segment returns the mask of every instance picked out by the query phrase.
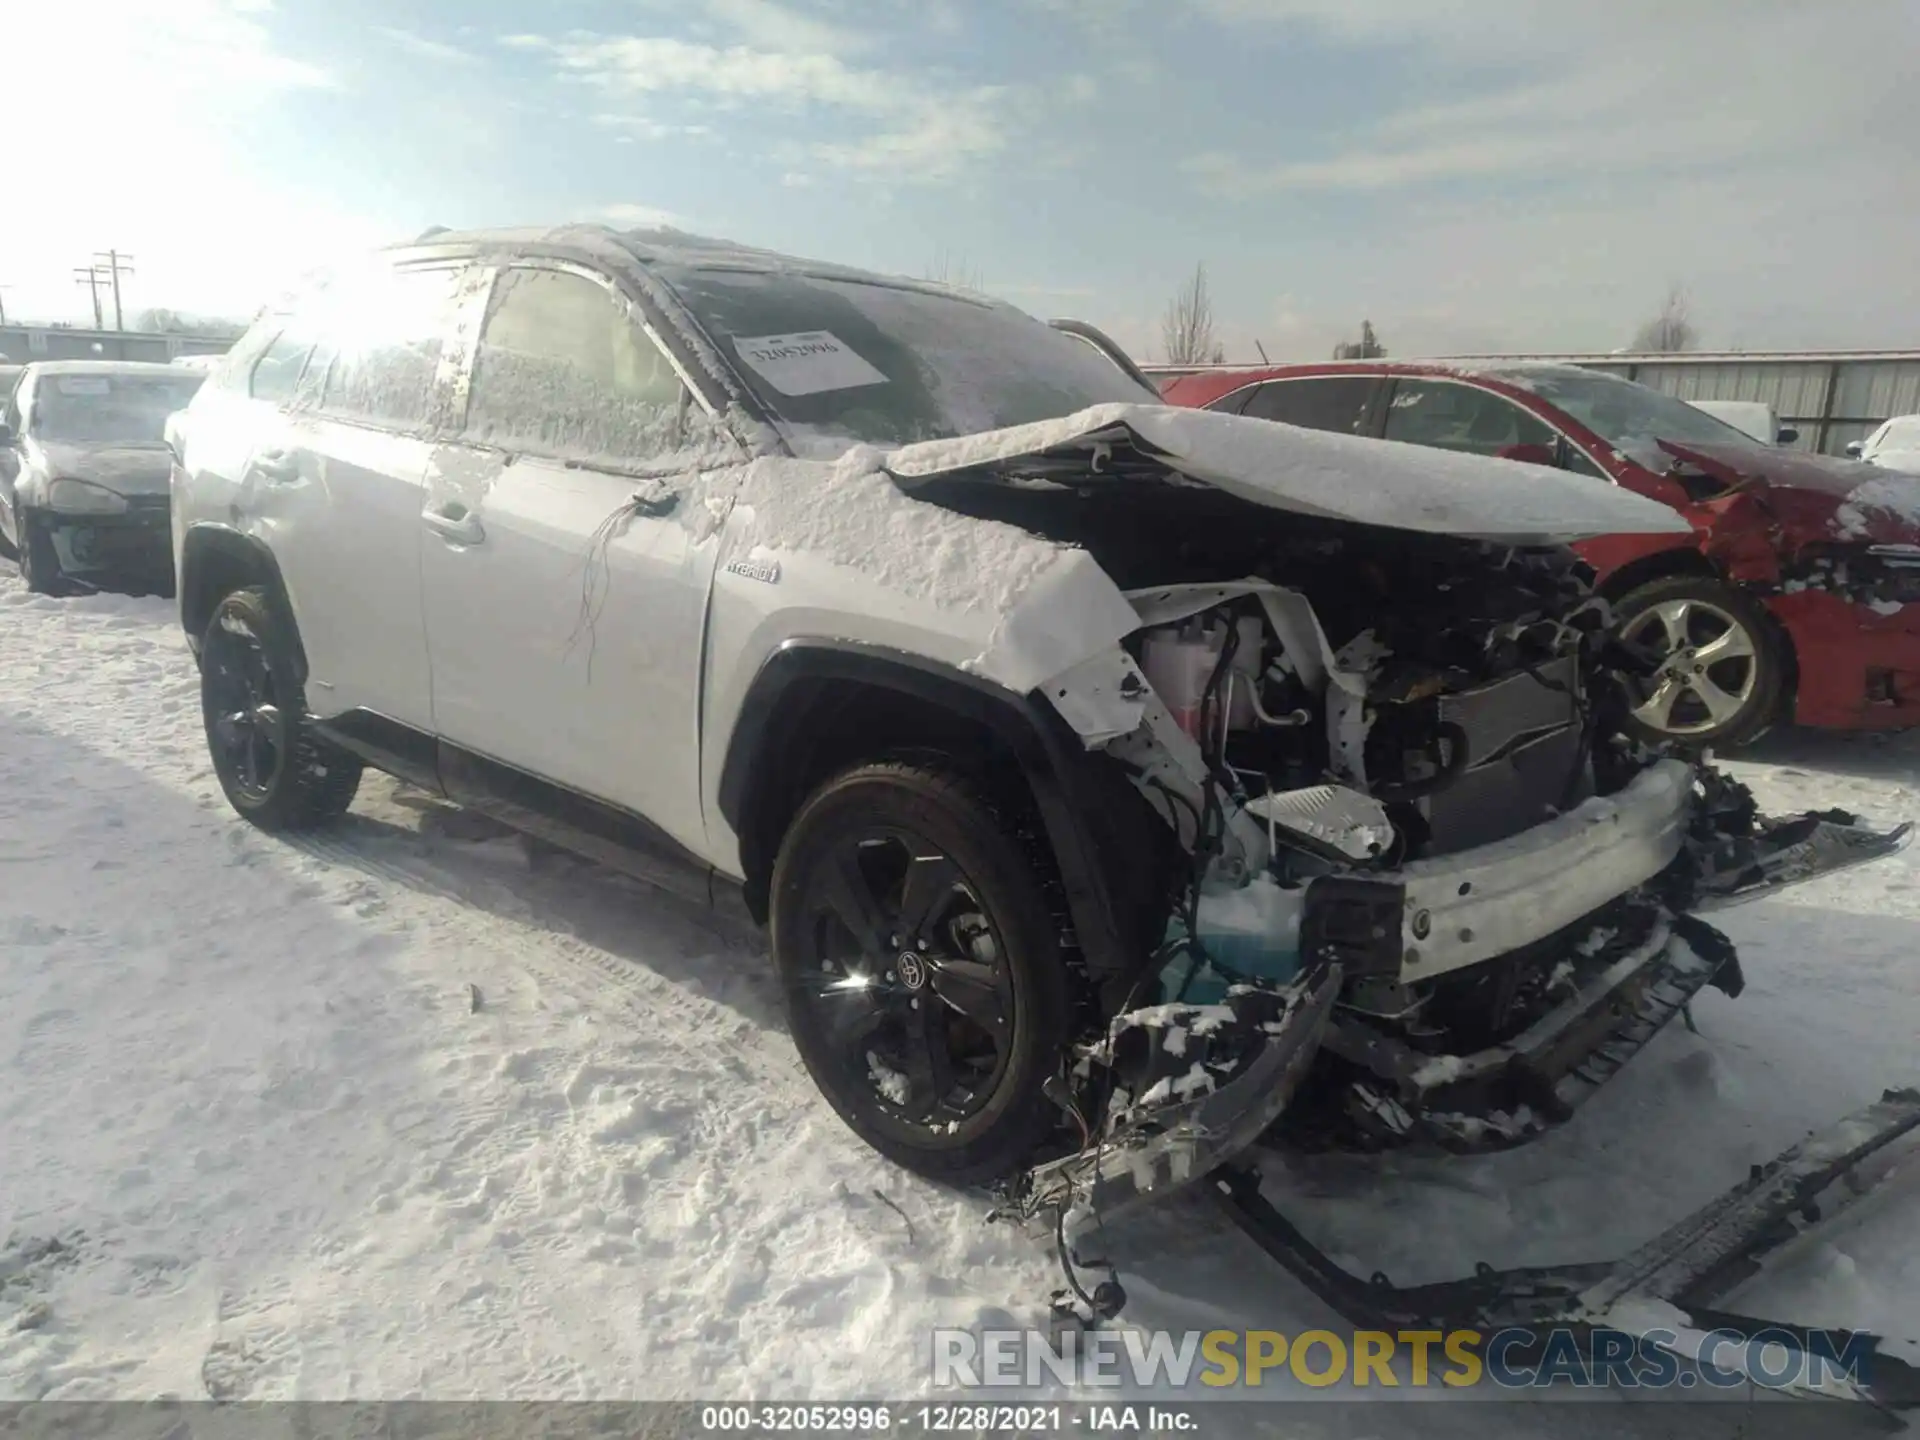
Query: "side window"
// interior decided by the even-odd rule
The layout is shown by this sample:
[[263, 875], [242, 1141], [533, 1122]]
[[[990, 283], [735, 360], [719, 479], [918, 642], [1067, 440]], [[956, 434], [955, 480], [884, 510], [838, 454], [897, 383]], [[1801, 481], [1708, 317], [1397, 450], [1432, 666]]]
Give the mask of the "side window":
[[444, 338], [453, 323], [460, 268], [385, 270], [346, 278], [323, 293], [314, 319], [317, 337], [302, 393], [317, 391], [319, 407], [326, 414], [350, 421], [406, 428], [422, 428], [432, 417], [434, 391]]
[[246, 390], [252, 398], [279, 404], [292, 403], [302, 370], [314, 346], [313, 336], [297, 323], [290, 323], [267, 347], [253, 366]]
[[1494, 457], [1511, 446], [1523, 444], [1554, 447], [1559, 437], [1551, 427], [1507, 398], [1457, 382], [1402, 378], [1396, 385], [1385, 426], [1385, 439]]
[[1612, 482], [1613, 477], [1588, 458], [1585, 452], [1569, 443], [1562, 452], [1564, 456], [1563, 467], [1570, 472], [1596, 479]]
[[514, 267], [500, 277], [478, 345], [469, 392], [466, 436], [483, 445], [555, 455], [641, 460], [677, 449], [683, 385], [663, 354], [610, 289], [578, 273]]
[[1259, 390], [1259, 386], [1248, 386], [1231, 392], [1203, 407], [1209, 410], [1227, 413], [1239, 414], [1244, 412], [1250, 400]]
[[1274, 381], [1265, 384], [1248, 400], [1241, 414], [1286, 423], [1310, 429], [1358, 434], [1368, 430], [1369, 402], [1378, 382], [1371, 376], [1344, 376]]

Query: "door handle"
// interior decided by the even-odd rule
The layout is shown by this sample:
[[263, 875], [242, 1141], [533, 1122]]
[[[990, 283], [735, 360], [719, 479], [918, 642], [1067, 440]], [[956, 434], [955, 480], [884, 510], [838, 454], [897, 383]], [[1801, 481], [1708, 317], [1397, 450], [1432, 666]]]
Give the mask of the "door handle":
[[279, 485], [289, 485], [299, 482], [298, 464], [288, 452], [280, 450], [265, 450], [255, 453], [250, 462], [250, 469], [268, 483]]
[[453, 543], [461, 545], [478, 545], [485, 540], [485, 530], [478, 517], [459, 500], [445, 500], [422, 511], [422, 519], [426, 526]]

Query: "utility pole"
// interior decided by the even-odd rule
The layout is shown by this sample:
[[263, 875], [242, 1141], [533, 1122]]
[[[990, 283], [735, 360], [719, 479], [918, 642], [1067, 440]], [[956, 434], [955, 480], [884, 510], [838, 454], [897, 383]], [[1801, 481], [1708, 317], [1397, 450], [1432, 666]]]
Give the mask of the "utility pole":
[[75, 267], [76, 284], [88, 286], [90, 293], [94, 316], [94, 329], [99, 330], [104, 328], [100, 291], [101, 275], [94, 266]]
[[4, 292], [13, 287], [7, 286], [0, 286], [0, 327], [7, 324], [4, 297]]
[[95, 269], [103, 269], [110, 275], [116, 332], [124, 330], [120, 281], [121, 274], [133, 275], [134, 271], [132, 265], [125, 263], [133, 257], [120, 255], [117, 251], [95, 253]]

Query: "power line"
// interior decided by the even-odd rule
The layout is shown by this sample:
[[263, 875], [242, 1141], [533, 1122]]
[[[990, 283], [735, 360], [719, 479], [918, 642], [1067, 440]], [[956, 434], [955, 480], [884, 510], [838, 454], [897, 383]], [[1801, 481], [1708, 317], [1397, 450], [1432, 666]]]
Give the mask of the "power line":
[[104, 328], [104, 323], [100, 293], [100, 286], [103, 278], [96, 266], [75, 267], [75, 283], [88, 286], [90, 293], [94, 316], [94, 329], [99, 330]]
[[105, 270], [111, 279], [111, 284], [116, 331], [124, 331], [120, 278], [122, 274], [131, 275], [135, 273], [132, 266], [126, 263], [134, 257], [122, 255], [111, 249], [106, 252], [95, 252], [95, 270]]

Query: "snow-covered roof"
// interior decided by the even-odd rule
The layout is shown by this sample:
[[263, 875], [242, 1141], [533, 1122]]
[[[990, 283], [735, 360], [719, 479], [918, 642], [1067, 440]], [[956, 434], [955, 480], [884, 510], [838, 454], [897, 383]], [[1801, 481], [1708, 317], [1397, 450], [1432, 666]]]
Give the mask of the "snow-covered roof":
[[621, 254], [643, 265], [734, 270], [871, 284], [922, 291], [994, 307], [1004, 303], [933, 281], [869, 271], [836, 263], [799, 257], [730, 240], [664, 227], [617, 229], [603, 224], [575, 224], [440, 232], [388, 248], [402, 250], [448, 246], [499, 248], [541, 245], [565, 248], [605, 257]]

